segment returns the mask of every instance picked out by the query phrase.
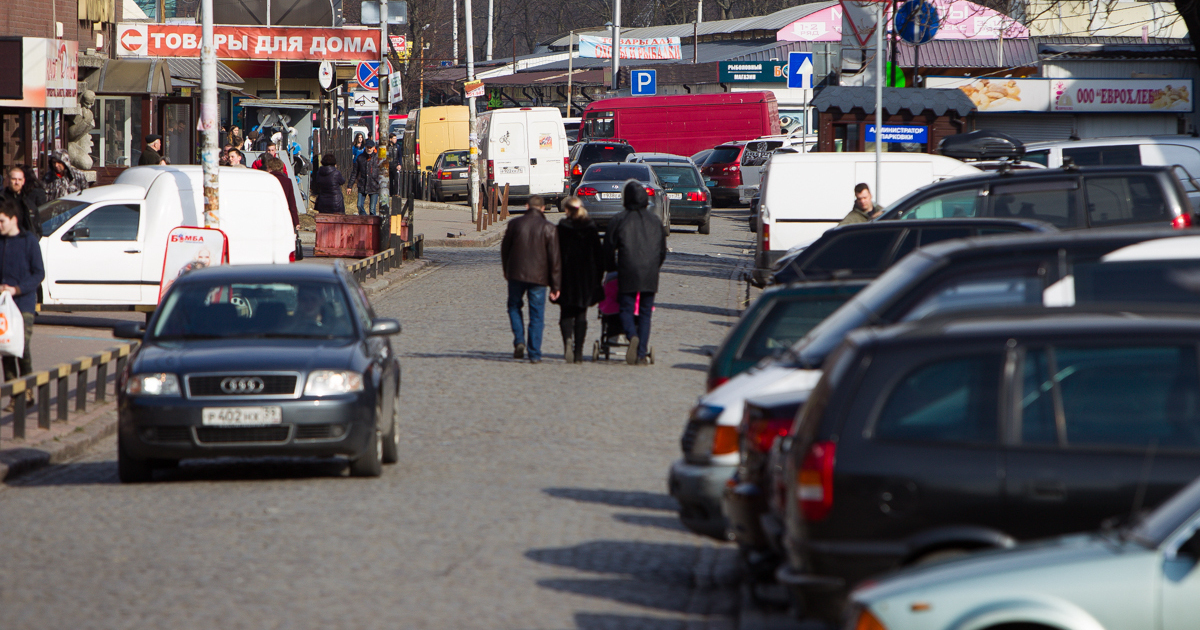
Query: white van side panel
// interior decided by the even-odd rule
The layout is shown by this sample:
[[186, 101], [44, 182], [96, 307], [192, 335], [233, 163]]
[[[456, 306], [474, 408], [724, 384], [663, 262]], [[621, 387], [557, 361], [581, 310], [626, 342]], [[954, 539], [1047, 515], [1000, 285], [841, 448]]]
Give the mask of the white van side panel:
[[491, 151], [488, 159], [494, 162], [494, 182], [498, 185], [527, 186], [529, 180], [526, 126], [522, 116], [507, 116], [495, 115], [490, 128], [490, 139]]

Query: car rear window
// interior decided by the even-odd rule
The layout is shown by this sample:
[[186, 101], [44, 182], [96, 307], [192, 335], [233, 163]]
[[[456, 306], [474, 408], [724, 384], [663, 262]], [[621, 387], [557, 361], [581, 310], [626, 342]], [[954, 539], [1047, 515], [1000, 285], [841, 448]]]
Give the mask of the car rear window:
[[997, 352], [938, 361], [918, 368], [903, 377], [891, 392], [871, 431], [874, 438], [882, 440], [957, 443], [994, 443], [997, 435], [997, 412], [1003, 355]]
[[634, 153], [633, 148], [628, 145], [620, 144], [588, 144], [582, 148], [577, 161], [589, 164], [599, 162], [620, 162], [624, 161], [626, 157]]
[[689, 166], [652, 166], [655, 172], [663, 184], [665, 188], [701, 188], [702, 185], [695, 169]]
[[[1021, 442], [1032, 444], [1063, 444], [1070, 446], [1144, 447], [1152, 444], [1165, 449], [1200, 449], [1200, 371], [1197, 366], [1197, 346], [1168, 346], [1052, 347], [1031, 349], [1025, 352], [1021, 406]], [[1056, 409], [1061, 409], [1063, 420], [1061, 427], [1056, 421]]]
[[705, 164], [717, 164], [738, 162], [742, 150], [742, 146], [718, 146], [713, 150]]
[[756, 327], [736, 355], [736, 360], [757, 362], [763, 358], [781, 353], [805, 335], [814, 327], [848, 300], [852, 296], [829, 296], [816, 299], [804, 297], [782, 298], [775, 302], [759, 320]]
[[588, 168], [581, 181], [622, 181], [630, 179], [646, 182], [651, 182], [649, 168], [643, 165], [631, 164], [595, 164]]
[[1077, 263], [1073, 267], [1074, 304], [1091, 304], [1154, 303], [1171, 305], [1190, 304], [1200, 304], [1200, 259]]
[[1158, 179], [1150, 175], [1085, 177], [1085, 189], [1087, 201], [1087, 209], [1090, 225], [1094, 227], [1123, 224], [1160, 222], [1166, 225], [1172, 217]]
[[1078, 183], [1074, 178], [1067, 180], [1040, 182], [1026, 182], [994, 186], [991, 191], [994, 207], [993, 216], [1000, 218], [1033, 219], [1050, 223], [1059, 228], [1081, 227], [1073, 216], [1078, 192]]
[[219, 283], [187, 282], [170, 288], [152, 331], [152, 338], [159, 340], [192, 340], [238, 338], [298, 338], [321, 339], [349, 338], [355, 334], [348, 303], [339, 285], [325, 282], [271, 283]]
[[1114, 146], [1065, 148], [1061, 151], [1065, 162], [1068, 157], [1078, 166], [1131, 165], [1141, 165], [1140, 147], [1136, 145], [1112, 145]]
[[458, 152], [454, 153], [448, 153], [443, 155], [443, 166], [447, 168], [458, 168], [468, 166], [469, 160], [469, 154], [466, 152]]

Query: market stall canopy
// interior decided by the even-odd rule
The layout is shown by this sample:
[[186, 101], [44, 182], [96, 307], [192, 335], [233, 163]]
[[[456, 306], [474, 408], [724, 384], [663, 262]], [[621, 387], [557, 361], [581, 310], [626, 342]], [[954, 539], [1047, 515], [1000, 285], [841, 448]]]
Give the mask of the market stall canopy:
[[[882, 101], [884, 110], [889, 116], [905, 112], [916, 114], [929, 111], [938, 116], [943, 116], [948, 112], [961, 116], [966, 116], [975, 111], [976, 105], [960, 90], [944, 90], [917, 88], [884, 88]], [[812, 105], [819, 113], [835, 109], [845, 113], [857, 108], [868, 114], [875, 113], [875, 87], [845, 87], [840, 86], [826, 88], [820, 91], [814, 99]]]
[[109, 59], [104, 64], [100, 71], [92, 73], [84, 79], [88, 89], [101, 94], [145, 94], [166, 95], [172, 91], [170, 68], [165, 60], [149, 59], [135, 59], [131, 60]]

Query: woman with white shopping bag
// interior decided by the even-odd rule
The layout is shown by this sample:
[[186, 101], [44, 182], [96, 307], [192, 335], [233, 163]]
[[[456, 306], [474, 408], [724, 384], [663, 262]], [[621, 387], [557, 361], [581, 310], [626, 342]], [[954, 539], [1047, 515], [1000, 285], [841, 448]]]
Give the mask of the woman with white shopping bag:
[[[14, 202], [6, 201], [0, 204], [0, 291], [3, 295], [0, 299], [0, 353], [3, 357], [4, 381], [8, 381], [32, 372], [32, 365], [30, 344], [36, 308], [37, 289], [44, 279], [45, 273], [37, 235], [20, 228], [20, 210]], [[26, 390], [27, 402], [32, 405], [33, 399], [32, 392]], [[14, 401], [10, 400], [7, 409], [11, 409]]]

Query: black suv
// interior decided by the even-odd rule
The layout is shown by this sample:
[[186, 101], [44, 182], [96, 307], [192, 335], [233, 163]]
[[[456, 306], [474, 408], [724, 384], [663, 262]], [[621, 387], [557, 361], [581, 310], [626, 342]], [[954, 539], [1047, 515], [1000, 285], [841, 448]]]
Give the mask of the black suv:
[[1132, 509], [1153, 508], [1200, 475], [1200, 322], [1190, 313], [1132, 316], [1128, 313], [1069, 310], [931, 320], [853, 332], [827, 362], [825, 372], [796, 419], [786, 462], [785, 546], [788, 563], [778, 572], [781, 582], [799, 587], [810, 614], [836, 613], [844, 588], [886, 570], [1020, 541], [1095, 529], [1106, 519], [1129, 516]]
[[773, 271], [756, 269], [753, 276], [754, 284], [762, 284], [769, 272], [772, 284], [783, 284], [798, 281], [858, 278], [875, 278], [894, 263], [918, 248], [949, 239], [1027, 232], [1041, 232], [1056, 231], [1053, 225], [1035, 220], [989, 219], [968, 218], [907, 221], [903, 222], [873, 222], [856, 224], [830, 229], [809, 246], [784, 255], [775, 265]]
[[635, 153], [634, 148], [626, 141], [619, 139], [612, 139], [604, 141], [592, 140], [577, 143], [571, 147], [569, 154], [569, 190], [572, 195], [590, 165], [603, 162], [625, 162], [627, 157]]
[[983, 175], [947, 179], [919, 189], [892, 204], [879, 220], [979, 217], [1037, 220], [1065, 229], [1142, 224], [1151, 224], [1181, 228], [1193, 226], [1194, 211], [1179, 180], [1169, 168], [1161, 166], [1125, 166], [1068, 168], [1013, 171], [1006, 169]]

